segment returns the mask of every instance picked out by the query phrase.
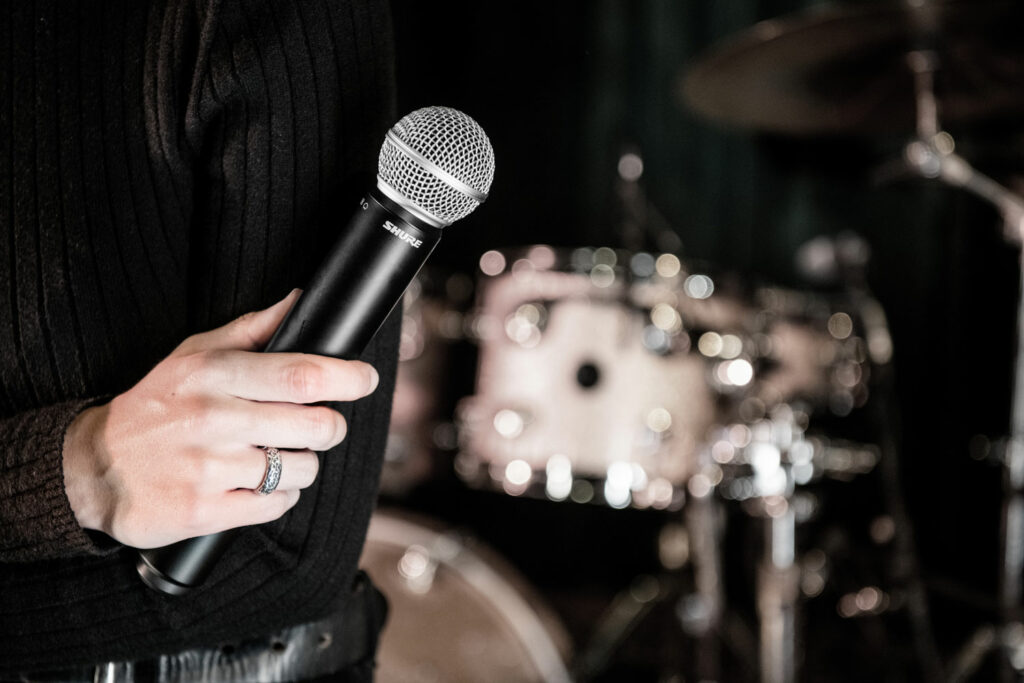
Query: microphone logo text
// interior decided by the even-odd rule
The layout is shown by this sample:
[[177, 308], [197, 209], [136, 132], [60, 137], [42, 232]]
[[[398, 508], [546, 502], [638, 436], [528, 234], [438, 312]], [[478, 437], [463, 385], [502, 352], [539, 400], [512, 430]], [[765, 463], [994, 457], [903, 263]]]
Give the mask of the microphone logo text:
[[406, 242], [415, 248], [419, 248], [423, 240], [417, 239], [405, 231], [399, 228], [395, 225], [390, 220], [386, 220], [383, 225], [384, 229], [391, 233], [403, 241]]

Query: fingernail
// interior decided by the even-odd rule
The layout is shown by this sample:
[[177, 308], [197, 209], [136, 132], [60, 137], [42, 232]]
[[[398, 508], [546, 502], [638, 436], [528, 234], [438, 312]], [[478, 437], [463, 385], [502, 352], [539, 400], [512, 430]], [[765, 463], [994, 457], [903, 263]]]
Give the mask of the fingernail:
[[368, 393], [372, 393], [377, 387], [379, 383], [379, 375], [375, 368], [370, 366], [370, 387]]

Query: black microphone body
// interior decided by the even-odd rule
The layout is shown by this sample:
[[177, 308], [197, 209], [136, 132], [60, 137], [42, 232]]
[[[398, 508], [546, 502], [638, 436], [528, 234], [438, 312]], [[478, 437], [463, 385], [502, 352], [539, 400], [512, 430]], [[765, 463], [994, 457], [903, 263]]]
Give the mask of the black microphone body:
[[[356, 212], [305, 290], [279, 327], [264, 352], [300, 352], [350, 359], [358, 358], [402, 296], [440, 239], [442, 230], [416, 218], [375, 188], [362, 199]], [[168, 546], [139, 551], [138, 573], [150, 587], [174, 595], [179, 595], [202, 583], [237, 531], [233, 530], [184, 540]]]
[[354, 360], [361, 354], [397, 303], [441, 238], [442, 230], [418, 220], [375, 189], [361, 200], [359, 208], [302, 295], [277, 330], [265, 350], [269, 352], [302, 352]]

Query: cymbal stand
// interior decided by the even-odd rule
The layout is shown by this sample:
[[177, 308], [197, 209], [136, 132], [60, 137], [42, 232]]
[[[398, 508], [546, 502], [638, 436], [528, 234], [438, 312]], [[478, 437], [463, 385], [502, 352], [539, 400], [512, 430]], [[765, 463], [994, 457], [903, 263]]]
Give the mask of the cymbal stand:
[[[1004, 656], [1000, 673], [1002, 681], [1012, 681], [1024, 673], [1024, 639], [1018, 637], [1022, 627], [1016, 616], [1024, 593], [1024, 249], [1021, 253], [1022, 277], [1019, 284], [1017, 322], [1017, 342], [1011, 411], [1010, 435], [1002, 460], [1004, 474], [1001, 534], [1001, 564], [998, 602], [1002, 616], [994, 637], [978, 638], [992, 631], [992, 626], [982, 626], [953, 663], [950, 680], [965, 680], [981, 661], [984, 651], [997, 648]], [[908, 63], [914, 73], [918, 120], [918, 138], [905, 145], [904, 158], [911, 170], [925, 178], [937, 179], [950, 186], [963, 189], [994, 205], [1003, 218], [1007, 239], [1019, 245], [1024, 241], [1024, 197], [975, 169], [968, 161], [956, 153], [954, 139], [940, 128], [934, 93], [935, 54], [929, 50], [909, 54]]]
[[[979, 641], [973, 638], [972, 643], [982, 642], [985, 649], [997, 649], [1004, 654], [1000, 676], [1003, 681], [1018, 680], [1024, 671], [1024, 641], [1019, 636], [1022, 626], [1017, 616], [1024, 591], [1024, 474], [1024, 249], [1020, 252], [1021, 278], [1018, 285], [1017, 340], [1011, 409], [1010, 434], [1001, 460], [1003, 467], [1003, 503], [1001, 513], [1001, 559], [998, 603], [1002, 617], [994, 638]], [[1024, 223], [1024, 198], [973, 168], [968, 162], [951, 151], [946, 152], [932, 144], [917, 141], [908, 146], [908, 160], [919, 154], [932, 176], [952, 186], [962, 188], [993, 204], [1002, 214], [1008, 239], [1020, 245]], [[953, 664], [952, 681], [965, 680], [980, 660], [969, 645], [967, 649]]]
[[723, 497], [740, 502], [744, 511], [763, 526], [764, 544], [757, 570], [756, 599], [759, 627], [759, 660], [762, 683], [792, 683], [798, 679], [801, 587], [805, 567], [798, 552], [797, 535], [800, 525], [815, 513], [814, 498], [804, 487], [825, 477], [844, 480], [873, 471], [881, 455], [875, 446], [812, 436], [807, 433], [808, 414], [787, 404], [780, 404], [761, 420], [724, 427], [716, 435], [716, 447], [732, 443], [734, 447], [718, 451], [726, 471], [721, 487]]
[[685, 632], [698, 641], [695, 665], [695, 673], [701, 681], [717, 681], [721, 674], [719, 664], [719, 639], [724, 606], [724, 588], [721, 563], [722, 523], [717, 499], [712, 495], [713, 490], [696, 482], [690, 489], [691, 495], [684, 512], [686, 526], [690, 541], [690, 551], [694, 577], [695, 591], [678, 602], [676, 614]]
[[[1017, 340], [1011, 409], [1010, 434], [1001, 460], [1003, 467], [1003, 502], [1001, 514], [1001, 559], [998, 603], [1002, 617], [994, 638], [979, 641], [976, 637], [971, 643], [983, 642], [984, 649], [997, 649], [1005, 655], [1001, 668], [1001, 681], [1017, 680], [1024, 671], [1024, 641], [1019, 636], [1022, 626], [1017, 616], [1024, 591], [1024, 474], [1024, 249], [1020, 253], [1021, 276], [1018, 287]], [[920, 159], [928, 171], [928, 177], [934, 177], [952, 186], [962, 188], [993, 204], [1002, 214], [1008, 239], [1020, 245], [1024, 226], [1024, 197], [979, 172], [949, 147], [948, 151], [923, 141], [917, 141], [908, 145], [908, 160]], [[953, 663], [952, 680], [964, 680], [980, 660], [970, 647]]]
[[760, 663], [762, 683], [792, 683], [796, 677], [796, 614], [799, 591], [800, 570], [795, 561], [796, 519], [794, 509], [787, 498], [778, 497], [773, 500], [766, 498], [762, 502], [765, 506], [765, 547], [764, 556], [758, 568], [757, 587], [757, 608], [760, 621]]
[[796, 518], [793, 502], [795, 485], [790, 463], [789, 451], [795, 440], [800, 438], [800, 430], [789, 419], [773, 420], [760, 424], [761, 437], [756, 435], [750, 460], [755, 498], [749, 501], [758, 517], [762, 518], [765, 532], [762, 559], [758, 567], [756, 594], [760, 629], [759, 639], [761, 683], [792, 683], [796, 680], [797, 602], [799, 596], [800, 568], [796, 561]]
[[[744, 443], [735, 444], [735, 454], [729, 458], [731, 473], [727, 476], [729, 488], [743, 493], [730, 493], [728, 497], [742, 502], [743, 509], [763, 526], [764, 542], [761, 560], [758, 564], [755, 595], [759, 627], [759, 665], [762, 683], [793, 683], [797, 676], [797, 610], [800, 593], [801, 568], [797, 560], [796, 534], [797, 525], [795, 465], [805, 474], [814, 469], [814, 447], [803, 438], [803, 431], [788, 406], [782, 406], [769, 418], [748, 426], [739, 425], [738, 433], [749, 434]], [[720, 443], [731, 442], [730, 429], [726, 427], [721, 434]]]

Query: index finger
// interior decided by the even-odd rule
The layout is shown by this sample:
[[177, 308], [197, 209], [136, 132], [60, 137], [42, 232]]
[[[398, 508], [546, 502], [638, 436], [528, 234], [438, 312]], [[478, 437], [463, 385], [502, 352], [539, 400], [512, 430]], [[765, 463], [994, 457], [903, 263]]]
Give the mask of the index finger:
[[378, 373], [370, 364], [355, 360], [344, 360], [311, 354], [295, 353], [264, 353], [233, 350], [215, 352], [209, 379], [219, 391], [239, 398], [256, 401], [269, 401], [305, 404], [329, 401], [352, 401], [372, 393], [379, 383]]

